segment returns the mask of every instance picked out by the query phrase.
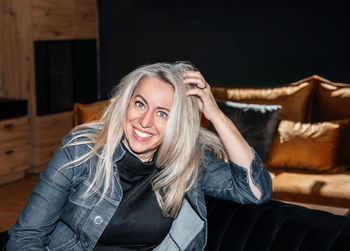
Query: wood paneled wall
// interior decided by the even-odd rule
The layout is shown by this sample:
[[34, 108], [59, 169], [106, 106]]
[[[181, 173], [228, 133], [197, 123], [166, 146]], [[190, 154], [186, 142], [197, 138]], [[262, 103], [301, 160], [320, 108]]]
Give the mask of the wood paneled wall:
[[96, 8], [97, 5], [96, 0], [75, 0], [74, 17], [74, 31], [75, 37], [84, 38], [96, 38], [97, 36], [97, 13]]
[[0, 0], [0, 54], [1, 96], [5, 97], [16, 98], [30, 99], [31, 92], [33, 87], [33, 49], [31, 29], [31, 5], [30, 1], [12, 0]]
[[52, 40], [97, 38], [96, 5], [96, 0], [4, 0], [0, 0], [0, 97], [19, 98], [27, 99], [31, 102], [35, 97], [34, 55], [33, 46], [33, 42], [37, 40]]
[[[48, 159], [48, 155], [60, 144], [62, 138], [73, 126], [73, 116], [71, 112], [49, 115], [44, 118], [36, 117], [36, 102], [34, 52], [34, 42], [40, 40], [59, 40], [92, 39], [97, 37], [97, 27], [96, 0], [0, 0], [0, 97], [27, 99], [29, 107], [31, 155], [31, 163], [34, 172], [39, 172], [42, 167], [46, 165]], [[42, 139], [48, 135], [55, 135], [55, 137], [50, 137], [50, 149]]]
[[43, 0], [32, 0], [33, 22], [33, 34], [34, 40], [46, 40], [92, 38], [96, 38], [96, 32], [97, 28], [96, 19], [96, 0], [57, 0], [53, 1]]

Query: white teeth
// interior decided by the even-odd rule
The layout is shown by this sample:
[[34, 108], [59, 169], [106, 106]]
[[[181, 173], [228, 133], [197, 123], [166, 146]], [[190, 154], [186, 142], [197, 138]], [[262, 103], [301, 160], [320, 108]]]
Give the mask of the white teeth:
[[151, 134], [144, 133], [135, 129], [134, 128], [135, 133], [140, 137], [144, 138], [148, 138], [152, 136]]

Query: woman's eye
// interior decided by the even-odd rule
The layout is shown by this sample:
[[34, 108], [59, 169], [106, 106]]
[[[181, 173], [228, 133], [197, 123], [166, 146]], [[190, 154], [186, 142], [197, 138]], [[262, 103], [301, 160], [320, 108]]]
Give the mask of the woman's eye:
[[143, 103], [142, 103], [138, 101], [135, 102], [135, 103], [137, 107], [143, 109], [141, 108], [145, 108], [144, 107]]
[[159, 110], [158, 115], [161, 117], [165, 118], [169, 115], [167, 113], [160, 111]]

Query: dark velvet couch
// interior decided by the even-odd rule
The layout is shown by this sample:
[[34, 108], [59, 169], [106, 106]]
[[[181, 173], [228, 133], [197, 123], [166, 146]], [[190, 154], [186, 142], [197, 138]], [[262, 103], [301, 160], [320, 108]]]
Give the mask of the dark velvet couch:
[[[279, 201], [271, 201], [265, 204], [259, 205], [242, 205], [232, 202], [207, 197], [208, 221], [208, 242], [205, 251], [246, 251], [250, 250], [263, 251], [296, 251], [300, 250], [311, 251], [335, 251], [350, 250], [350, 217], [334, 215], [323, 211], [310, 209], [297, 205], [284, 203]], [[7, 240], [7, 232], [0, 234], [0, 246], [2, 247]]]
[[323, 211], [310, 209], [293, 204], [289, 204], [273, 200], [265, 204], [259, 205], [242, 205], [228, 201], [220, 200], [209, 197], [207, 197], [208, 221], [208, 241], [206, 251], [228, 251], [232, 250], [237, 251], [246, 251], [250, 250], [263, 251], [295, 251], [300, 250], [311, 251], [350, 250], [350, 217], [334, 215]]

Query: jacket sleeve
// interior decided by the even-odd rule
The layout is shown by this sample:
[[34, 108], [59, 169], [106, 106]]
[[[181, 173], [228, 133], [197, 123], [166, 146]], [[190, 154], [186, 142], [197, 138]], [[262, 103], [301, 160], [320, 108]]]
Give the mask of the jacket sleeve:
[[[232, 161], [226, 162], [223, 160], [216, 157], [213, 152], [207, 151], [207, 160], [205, 166], [205, 171], [202, 186], [203, 192], [211, 196], [227, 200], [231, 200], [242, 204], [257, 203], [255, 204], [263, 203], [271, 199], [272, 193], [272, 185], [271, 178], [268, 172], [264, 167], [260, 158], [253, 148], [254, 157], [251, 163], [249, 174], [248, 169], [238, 165]], [[249, 179], [251, 179], [253, 184], [257, 187], [261, 194], [260, 198], [257, 198], [253, 193], [249, 184]]]
[[[33, 190], [25, 207], [20, 213], [17, 220], [9, 231], [9, 240], [6, 246], [6, 250], [10, 251], [15, 250], [23, 250], [27, 251], [38, 250], [46, 250], [49, 240], [48, 235], [53, 231], [60, 216], [61, 211], [66, 200], [70, 192], [72, 185], [72, 180], [74, 168], [66, 168], [62, 170], [59, 170], [60, 167], [72, 160], [72, 151], [73, 147], [62, 147], [57, 150], [48, 164], [45, 170], [41, 173], [39, 181]], [[70, 137], [66, 137], [63, 142], [64, 143]]]

